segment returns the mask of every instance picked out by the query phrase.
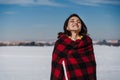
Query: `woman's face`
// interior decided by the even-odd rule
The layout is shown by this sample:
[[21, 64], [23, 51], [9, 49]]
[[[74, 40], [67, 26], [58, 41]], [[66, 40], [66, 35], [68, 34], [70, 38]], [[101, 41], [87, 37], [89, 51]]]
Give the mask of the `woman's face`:
[[80, 32], [81, 30], [81, 26], [82, 28], [81, 22], [79, 18], [75, 16], [71, 17], [68, 21], [68, 23], [67, 30], [70, 31], [75, 31]]

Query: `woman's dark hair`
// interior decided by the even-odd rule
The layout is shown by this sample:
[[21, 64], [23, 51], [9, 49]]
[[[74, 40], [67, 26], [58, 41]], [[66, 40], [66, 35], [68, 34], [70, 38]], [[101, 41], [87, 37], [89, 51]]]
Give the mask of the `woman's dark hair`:
[[82, 28], [80, 32], [79, 31], [79, 35], [86, 35], [87, 33], [87, 28], [85, 24], [80, 17], [76, 14], [71, 14], [65, 21], [63, 28], [64, 28], [64, 33], [69, 36], [71, 36], [71, 35], [70, 31], [67, 30], [68, 22], [71, 17], [75, 17], [74, 16], [79, 18], [81, 22]]

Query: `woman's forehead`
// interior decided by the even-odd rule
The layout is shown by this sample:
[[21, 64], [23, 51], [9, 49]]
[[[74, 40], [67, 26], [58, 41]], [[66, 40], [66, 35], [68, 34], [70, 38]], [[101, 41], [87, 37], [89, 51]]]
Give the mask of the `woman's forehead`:
[[74, 16], [69, 19], [70, 20], [76, 20], [74, 19], [80, 20], [78, 17]]

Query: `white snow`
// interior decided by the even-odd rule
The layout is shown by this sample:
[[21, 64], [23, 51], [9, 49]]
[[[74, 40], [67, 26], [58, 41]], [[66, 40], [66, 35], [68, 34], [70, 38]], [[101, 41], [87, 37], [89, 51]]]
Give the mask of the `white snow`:
[[[38, 47], [34, 47], [16, 46], [7, 46], [5, 47], [0, 47], [0, 80], [50, 80], [51, 61], [52, 52], [53, 50], [53, 46]], [[120, 71], [120, 47], [106, 46], [94, 45], [94, 48], [97, 65], [97, 76], [98, 80], [120, 80], [120, 75], [119, 77]]]

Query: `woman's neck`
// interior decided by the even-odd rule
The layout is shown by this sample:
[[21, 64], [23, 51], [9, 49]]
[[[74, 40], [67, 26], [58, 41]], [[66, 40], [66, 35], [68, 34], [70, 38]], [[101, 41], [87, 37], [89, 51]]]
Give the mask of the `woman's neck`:
[[69, 37], [73, 40], [76, 40], [77, 39], [79, 35], [78, 36], [78, 32], [72, 31], [71, 32], [71, 36]]

